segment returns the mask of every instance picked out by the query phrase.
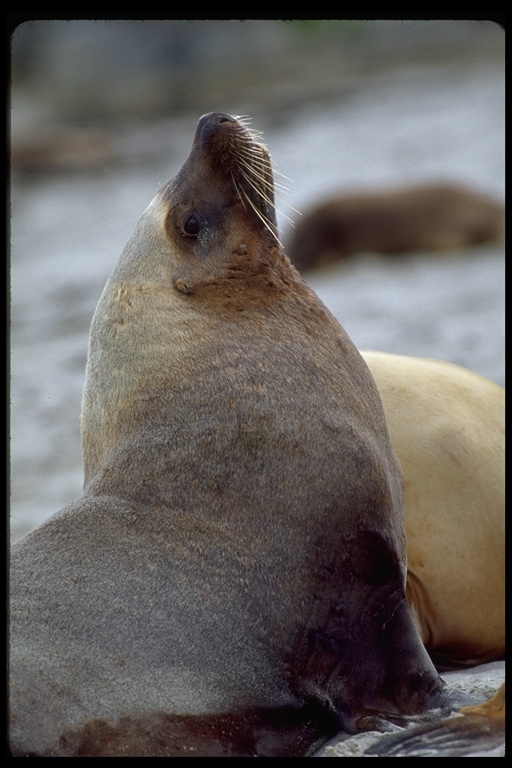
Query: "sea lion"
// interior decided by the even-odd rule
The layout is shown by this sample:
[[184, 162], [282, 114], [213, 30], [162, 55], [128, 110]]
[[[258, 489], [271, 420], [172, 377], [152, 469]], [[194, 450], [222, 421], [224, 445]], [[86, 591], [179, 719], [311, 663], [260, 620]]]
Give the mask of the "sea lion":
[[141, 217], [103, 291], [92, 321], [81, 419], [84, 462], [84, 495], [13, 546], [11, 559], [10, 744], [14, 756], [305, 756], [341, 728], [356, 730], [371, 716], [407, 716], [432, 708], [453, 707], [414, 626], [405, 596], [406, 558], [401, 469], [391, 446], [382, 406], [372, 375], [344, 330], [290, 264], [278, 242], [270, 155], [243, 122], [219, 112], [200, 118], [190, 154], [176, 176], [160, 190]]
[[311, 207], [290, 231], [286, 244], [286, 251], [293, 264], [302, 272], [348, 258], [363, 251], [384, 254], [400, 254], [419, 250], [445, 252], [491, 242], [502, 242], [504, 238], [505, 217], [504, 204], [478, 191], [449, 183], [438, 183], [383, 190], [347, 193], [330, 197]]
[[404, 499], [407, 548], [407, 597], [422, 640], [438, 669], [471, 666], [505, 658], [505, 480], [504, 441], [505, 391], [503, 387], [462, 367], [447, 362], [363, 350], [363, 355], [376, 381], [383, 404], [393, 447], [400, 461], [404, 475]]

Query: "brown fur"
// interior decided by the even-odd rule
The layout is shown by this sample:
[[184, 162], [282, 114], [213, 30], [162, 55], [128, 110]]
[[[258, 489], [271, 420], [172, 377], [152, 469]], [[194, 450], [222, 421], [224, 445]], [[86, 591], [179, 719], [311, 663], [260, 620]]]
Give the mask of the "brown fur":
[[342, 728], [357, 729], [360, 720], [372, 712], [399, 717], [448, 703], [440, 680], [422, 645], [408, 610], [405, 595], [406, 562], [401, 471], [390, 444], [379, 395], [368, 368], [342, 328], [291, 266], [277, 242], [269, 155], [241, 122], [216, 112], [200, 119], [190, 155], [178, 175], [160, 191], [141, 218], [103, 292], [92, 322], [82, 417], [85, 474], [84, 495], [13, 547], [11, 572], [10, 743], [15, 756], [188, 755], [301, 756]]
[[451, 184], [443, 183], [370, 192], [350, 193], [329, 198], [308, 210], [291, 232], [287, 244], [287, 252], [293, 264], [302, 272], [364, 252], [387, 254], [398, 254], [420, 250], [445, 252], [491, 242], [503, 242], [505, 219], [503, 204], [477, 191]]

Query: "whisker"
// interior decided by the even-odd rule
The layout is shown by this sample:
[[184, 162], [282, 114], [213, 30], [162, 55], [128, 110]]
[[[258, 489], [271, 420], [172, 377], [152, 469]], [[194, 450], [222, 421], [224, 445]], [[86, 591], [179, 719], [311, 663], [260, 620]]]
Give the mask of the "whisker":
[[274, 173], [284, 179], [292, 185], [294, 183], [292, 179], [288, 177], [277, 169], [277, 168], [274, 163], [273, 166]]
[[[260, 194], [262, 198], [280, 214], [290, 225], [294, 225], [293, 219], [280, 209], [278, 209], [275, 203], [268, 195], [264, 194], [264, 191], [254, 184], [255, 179], [259, 181], [265, 186], [263, 187], [274, 193], [280, 203], [286, 206], [298, 215], [303, 215], [281, 196], [275, 193], [275, 189], [271, 182], [267, 178], [256, 172], [254, 167], [245, 165], [241, 166], [239, 163], [239, 168], [246, 181]], [[268, 171], [268, 165], [264, 167]], [[247, 173], [243, 170], [246, 169]]]
[[260, 195], [265, 202], [273, 208], [275, 208], [275, 204], [272, 198], [265, 194], [264, 190], [257, 187], [252, 184], [252, 180], [242, 169], [241, 172], [243, 176], [257, 193]]
[[240, 200], [241, 201], [243, 206], [245, 207], [245, 203], [242, 194], [235, 177], [234, 176], [233, 171], [231, 171], [231, 175], [234, 186]]
[[[231, 141], [231, 150], [234, 163], [237, 168], [231, 171], [231, 175], [238, 197], [246, 209], [250, 208], [273, 235], [280, 246], [283, 247], [276, 232], [275, 221], [268, 218], [258, 205], [257, 198], [253, 199], [247, 188], [240, 184], [240, 180], [256, 193], [267, 206], [286, 220], [290, 226], [294, 226], [293, 219], [276, 206], [276, 200], [295, 214], [301, 216], [300, 212], [284, 199], [283, 195], [290, 191], [289, 184], [294, 184], [291, 180], [276, 169], [272, 161], [271, 156], [262, 139], [263, 133], [251, 128], [252, 117], [245, 115], [234, 117], [238, 122], [237, 130], [233, 133]], [[277, 175], [280, 180], [275, 181]], [[283, 179], [287, 184], [282, 184]]]
[[270, 163], [266, 162], [261, 156], [261, 152], [257, 153], [248, 153], [245, 148], [239, 148], [239, 157], [251, 166], [261, 168], [265, 168], [269, 167]]
[[[253, 179], [262, 183], [263, 187], [272, 191], [274, 188], [274, 186], [269, 178], [268, 174], [271, 169], [267, 165], [265, 168], [257, 169], [248, 165], [244, 164], [243, 166], [239, 165], [240, 170], [244, 172], [247, 171], [245, 176], [249, 182], [249, 179]], [[260, 170], [263, 172], [258, 172]]]
[[[284, 205], [294, 213], [300, 216], [302, 216], [302, 212], [297, 209], [293, 206], [285, 199], [281, 196], [276, 194], [276, 197], [278, 201]], [[281, 211], [280, 212], [281, 214], [286, 217], [288, 221], [292, 221]]]
[[280, 240], [273, 227], [266, 218], [257, 207], [248, 195], [244, 191], [244, 196], [251, 207], [263, 223], [267, 229], [273, 236], [276, 240], [282, 249], [283, 245]]

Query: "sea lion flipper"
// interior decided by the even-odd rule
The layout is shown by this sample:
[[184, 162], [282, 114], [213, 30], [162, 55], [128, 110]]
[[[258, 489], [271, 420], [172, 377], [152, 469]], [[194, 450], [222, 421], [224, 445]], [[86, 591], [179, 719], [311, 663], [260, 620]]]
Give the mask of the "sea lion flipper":
[[445, 684], [437, 674], [417, 634], [405, 597], [400, 565], [396, 553], [383, 536], [377, 533], [365, 532], [353, 537], [345, 537], [344, 550], [326, 569], [331, 570], [331, 579], [316, 594], [315, 606], [309, 617], [296, 658], [296, 672], [306, 691], [328, 696], [344, 730], [358, 731], [360, 721], [370, 713], [411, 714], [438, 707], [452, 708], [445, 691]]

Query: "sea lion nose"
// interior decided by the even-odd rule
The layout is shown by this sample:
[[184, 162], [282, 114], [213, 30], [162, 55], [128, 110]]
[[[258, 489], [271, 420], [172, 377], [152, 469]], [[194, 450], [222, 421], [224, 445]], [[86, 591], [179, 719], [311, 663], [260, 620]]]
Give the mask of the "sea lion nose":
[[220, 124], [227, 122], [235, 123], [236, 119], [226, 113], [212, 112], [204, 115], [198, 120], [194, 142], [198, 142], [203, 143], [208, 141], [217, 130]]

